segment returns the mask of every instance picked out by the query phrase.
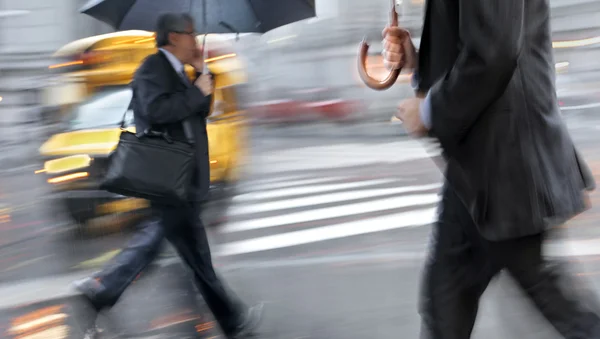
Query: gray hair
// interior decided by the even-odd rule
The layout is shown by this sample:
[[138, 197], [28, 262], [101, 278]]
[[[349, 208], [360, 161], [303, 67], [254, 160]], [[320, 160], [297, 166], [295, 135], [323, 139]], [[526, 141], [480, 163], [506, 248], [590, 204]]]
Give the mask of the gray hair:
[[157, 21], [156, 28], [156, 43], [159, 48], [170, 44], [169, 37], [169, 33], [180, 33], [185, 32], [189, 25], [194, 26], [194, 20], [189, 14], [185, 13], [165, 13], [160, 16]]

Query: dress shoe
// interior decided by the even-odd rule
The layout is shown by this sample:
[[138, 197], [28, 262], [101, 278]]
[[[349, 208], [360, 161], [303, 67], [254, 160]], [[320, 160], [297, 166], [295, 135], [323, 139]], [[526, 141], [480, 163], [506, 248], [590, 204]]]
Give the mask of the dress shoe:
[[229, 336], [230, 339], [239, 339], [250, 338], [256, 335], [256, 331], [262, 319], [264, 311], [264, 303], [260, 303], [250, 308], [249, 308], [241, 324], [237, 326], [232, 335]]

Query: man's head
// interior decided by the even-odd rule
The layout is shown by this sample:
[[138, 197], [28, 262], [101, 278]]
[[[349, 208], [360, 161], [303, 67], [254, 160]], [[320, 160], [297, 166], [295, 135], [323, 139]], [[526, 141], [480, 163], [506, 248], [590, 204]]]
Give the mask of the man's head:
[[156, 33], [156, 39], [157, 47], [167, 49], [177, 57], [183, 63], [191, 63], [195, 59], [197, 51], [196, 34], [194, 27], [194, 20], [190, 15], [183, 13], [168, 13], [160, 16], [157, 22]]

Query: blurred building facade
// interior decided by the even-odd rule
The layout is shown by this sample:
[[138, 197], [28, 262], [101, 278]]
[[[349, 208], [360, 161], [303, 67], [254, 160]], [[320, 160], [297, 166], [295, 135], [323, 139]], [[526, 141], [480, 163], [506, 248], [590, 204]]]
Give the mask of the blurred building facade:
[[14, 15], [0, 16], [0, 54], [31, 54], [46, 55], [53, 52], [59, 47], [73, 40], [92, 35], [109, 32], [110, 28], [103, 23], [80, 14], [78, 10], [87, 0], [0, 0], [0, 13], [21, 12]]
[[110, 29], [101, 23], [78, 13], [78, 9], [86, 0], [0, 0], [0, 147], [1, 151], [0, 161], [3, 166], [20, 166], [21, 162], [34, 158], [40, 139], [44, 137], [43, 126], [40, 126], [40, 117], [42, 110], [42, 92], [47, 83], [49, 76], [47, 67], [50, 63], [50, 57], [60, 46], [73, 40], [92, 35], [108, 32]]
[[[263, 35], [261, 49], [258, 54], [266, 61], [260, 73], [260, 79], [254, 84], [259, 90], [258, 97], [263, 101], [286, 99], [297, 100], [303, 99], [294, 97], [294, 93], [315, 89], [324, 94], [323, 100], [353, 99], [361, 102], [364, 107], [363, 112], [356, 112], [366, 119], [389, 119], [391, 101], [410, 94], [410, 86], [398, 86], [386, 91], [377, 92], [368, 89], [359, 81], [356, 63], [359, 42], [365, 37], [372, 43], [371, 51], [376, 54], [381, 48], [381, 31], [388, 21], [391, 7], [389, 0], [364, 1], [358, 0], [316, 0], [317, 18], [305, 20], [276, 29]], [[402, 24], [406, 27], [414, 27], [416, 37], [420, 34], [420, 25], [416, 23], [420, 19], [422, 4], [405, 2], [396, 7], [403, 15]]]
[[[373, 43], [372, 52], [380, 51], [381, 30], [388, 20], [390, 0], [316, 0], [317, 18], [295, 23], [272, 31], [264, 35], [259, 46], [250, 57], [254, 83], [260, 97], [265, 101], [291, 89], [330, 88], [333, 96], [357, 98], [366, 102], [370, 112], [383, 112], [379, 117], [386, 120], [398, 97], [412, 94], [406, 78], [400, 81], [406, 84], [387, 91], [377, 92], [365, 89], [358, 79], [356, 68], [356, 57], [358, 44], [364, 35]], [[0, 0], [0, 94], [4, 99], [0, 108], [36, 102], [36, 88], [44, 85], [43, 79], [49, 61], [48, 56], [65, 43], [84, 37], [109, 32], [110, 28], [99, 22], [78, 13], [78, 9], [88, 0]], [[553, 11], [553, 30], [557, 40], [583, 39], [600, 36], [600, 0], [551, 0]], [[599, 58], [599, 42], [575, 49], [571, 48], [557, 49], [556, 56], [557, 62], [568, 63], [570, 72], [588, 72], [596, 68]], [[397, 0], [397, 7], [401, 15], [401, 24], [412, 32], [414, 37], [419, 37], [421, 28], [424, 0]]]
[[[364, 35], [371, 41], [374, 55], [381, 50], [381, 30], [388, 23], [390, 0], [316, 0], [317, 18], [296, 23], [271, 31], [264, 35], [261, 56], [267, 60], [268, 67], [262, 68], [262, 76], [259, 85], [262, 89], [261, 96], [265, 99], [274, 99], [278, 92], [289, 93], [289, 87], [313, 87], [336, 88], [337, 95], [347, 98], [358, 98], [364, 102], [369, 113], [368, 119], [387, 120], [395, 108], [397, 101], [403, 97], [413, 95], [406, 77], [398, 81], [403, 84], [386, 91], [378, 92], [364, 88], [357, 76], [356, 58], [359, 44]], [[552, 11], [552, 29], [555, 41], [571, 41], [555, 51], [555, 58], [563, 73], [567, 71], [578, 76], [594, 77], [600, 79], [598, 72], [600, 56], [600, 0], [550, 0]], [[424, 0], [398, 0], [397, 7], [400, 17], [400, 24], [410, 30], [417, 43], [421, 32], [424, 10]], [[386, 71], [380, 70], [384, 76]]]
[[73, 40], [110, 31], [109, 27], [97, 21], [79, 14], [78, 10], [86, 0], [0, 0], [0, 96], [4, 97], [3, 106], [35, 104], [35, 88], [43, 85], [43, 79], [50, 61], [49, 56], [61, 46]]

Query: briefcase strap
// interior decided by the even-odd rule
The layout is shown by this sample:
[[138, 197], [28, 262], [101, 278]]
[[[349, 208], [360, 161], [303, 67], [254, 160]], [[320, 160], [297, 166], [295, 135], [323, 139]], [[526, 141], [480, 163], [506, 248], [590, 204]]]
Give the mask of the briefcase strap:
[[189, 118], [188, 118], [182, 121], [182, 123], [184, 133], [187, 139], [189, 144], [194, 145], [195, 143], [195, 141], [192, 126]]
[[125, 129], [126, 125], [125, 127], [126, 121], [126, 117], [128, 112], [133, 109], [133, 96], [128, 106], [124, 113], [123, 112], [122, 118], [120, 123], [120, 127], [121, 129]]

